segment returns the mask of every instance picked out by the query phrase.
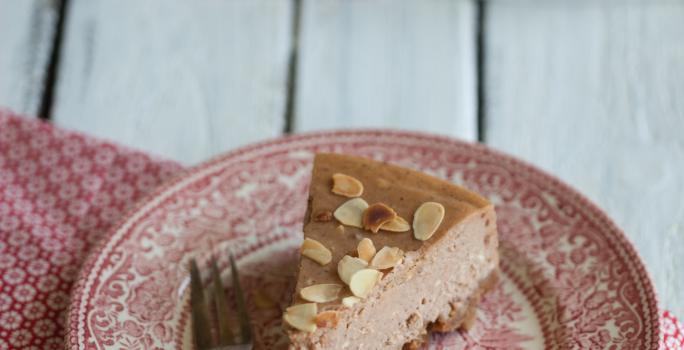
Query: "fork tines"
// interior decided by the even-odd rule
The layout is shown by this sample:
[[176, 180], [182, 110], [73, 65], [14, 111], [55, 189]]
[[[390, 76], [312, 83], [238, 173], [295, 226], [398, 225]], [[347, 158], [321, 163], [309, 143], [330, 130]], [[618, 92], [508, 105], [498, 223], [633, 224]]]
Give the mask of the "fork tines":
[[[213, 256], [209, 262], [212, 282], [209, 292], [211, 296], [211, 306], [207, 302], [199, 270], [195, 259], [190, 259], [191, 289], [191, 308], [194, 340], [197, 350], [206, 350], [239, 345], [243, 346], [251, 344], [251, 334], [250, 323], [235, 261], [232, 255], [230, 257], [231, 269], [236, 309], [239, 321], [239, 333], [234, 334], [230, 322], [228, 305], [216, 260]], [[216, 323], [213, 328], [210, 318], [210, 311], [212, 307], [215, 312]], [[212, 334], [212, 329], [216, 331], [215, 340]]]

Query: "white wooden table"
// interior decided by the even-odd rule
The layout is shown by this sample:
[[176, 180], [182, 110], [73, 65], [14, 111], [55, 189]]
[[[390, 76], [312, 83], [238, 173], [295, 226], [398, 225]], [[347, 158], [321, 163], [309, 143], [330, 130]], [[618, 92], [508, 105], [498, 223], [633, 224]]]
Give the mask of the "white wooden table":
[[39, 115], [63, 127], [80, 130], [191, 164], [235, 147], [286, 133], [326, 128], [373, 126], [430, 131], [482, 142], [527, 160], [569, 182], [606, 209], [637, 246], [655, 280], [663, 306], [684, 317], [684, 268], [680, 268], [684, 255], [684, 0], [575, 1], [550, 0], [414, 0], [408, 1], [280, 0], [213, 0], [201, 1], [159, 0], [0, 0], [0, 105], [31, 115]]

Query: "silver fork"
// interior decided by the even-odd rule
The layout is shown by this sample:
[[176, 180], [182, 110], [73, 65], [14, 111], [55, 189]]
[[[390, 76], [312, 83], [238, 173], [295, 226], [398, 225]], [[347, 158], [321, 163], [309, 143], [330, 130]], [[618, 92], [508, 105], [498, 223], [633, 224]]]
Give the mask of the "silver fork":
[[[240, 285], [238, 272], [234, 258], [231, 253], [230, 259], [235, 301], [239, 322], [239, 333], [233, 334], [228, 316], [228, 307], [223, 285], [220, 276], [216, 261], [212, 256], [210, 267], [212, 279], [212, 286], [208, 288], [213, 300], [212, 306], [206, 303], [205, 293], [197, 264], [193, 258], [190, 262], [191, 282], [191, 307], [193, 330], [193, 338], [197, 350], [252, 350], [252, 338], [249, 319], [245, 304], [243, 292]], [[212, 327], [208, 312], [213, 305], [216, 315], [216, 341], [211, 333]]]

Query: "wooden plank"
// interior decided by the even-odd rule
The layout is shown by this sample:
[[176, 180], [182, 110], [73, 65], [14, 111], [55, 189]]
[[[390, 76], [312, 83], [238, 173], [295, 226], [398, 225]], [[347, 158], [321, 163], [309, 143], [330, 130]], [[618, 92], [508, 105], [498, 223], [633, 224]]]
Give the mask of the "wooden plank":
[[0, 107], [8, 108], [20, 113], [30, 115], [36, 115], [39, 111], [44, 88], [44, 82], [50, 55], [53, 45], [58, 13], [56, 6], [56, 1], [46, 0], [28, 0], [24, 1], [6, 0], [0, 0], [0, 66]]
[[279, 135], [284, 125], [283, 117], [286, 95], [286, 71], [291, 43], [292, 4], [288, 1], [253, 0], [209, 1], [198, 2], [158, 0], [150, 1], [72, 0], [65, 29], [63, 56], [53, 118], [59, 125], [84, 131], [190, 164], [243, 144]]
[[384, 0], [362, 1], [336, 1], [304, 0], [301, 23], [298, 73], [294, 129], [299, 131], [326, 128], [373, 127], [388, 127], [427, 131], [458, 136], [470, 140], [477, 139], [475, 65], [475, 6], [469, 1], [416, 0], [396, 1]]
[[597, 202], [625, 231], [637, 247], [655, 281], [662, 305], [678, 315], [684, 314], [684, 269], [680, 268], [684, 251], [684, 101], [684, 3], [676, 1], [626, 2], [549, 2], [540, 0], [523, 2], [491, 2], [487, 16], [486, 37], [486, 90], [487, 94], [486, 139], [490, 145], [528, 160], [558, 175]]

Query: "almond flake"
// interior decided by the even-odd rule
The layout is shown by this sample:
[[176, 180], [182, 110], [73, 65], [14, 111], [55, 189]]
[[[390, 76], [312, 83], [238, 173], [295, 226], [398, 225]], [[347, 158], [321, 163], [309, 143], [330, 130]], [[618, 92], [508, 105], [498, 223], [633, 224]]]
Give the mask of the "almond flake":
[[372, 232], [377, 233], [381, 226], [393, 220], [397, 215], [393, 209], [386, 205], [382, 203], [376, 203], [369, 206], [363, 213], [362, 222], [364, 230], [365, 229], [371, 230]]
[[368, 208], [368, 203], [364, 200], [360, 198], [355, 198], [345, 202], [341, 206], [336, 209], [333, 215], [339, 222], [345, 225], [357, 227], [362, 228], [362, 219], [364, 211]]
[[395, 267], [396, 265], [400, 263], [404, 256], [404, 252], [400, 249], [395, 247], [391, 247], [385, 246], [378, 252], [372, 260], [371, 265], [373, 268], [380, 269], [386, 269]]
[[337, 173], [332, 175], [333, 182], [333, 186], [332, 191], [333, 193], [347, 197], [358, 197], [362, 195], [364, 188], [362, 183], [357, 179], [348, 175]]
[[339, 319], [337, 312], [333, 311], [324, 311], [320, 313], [315, 317], [315, 322], [317, 326], [322, 328], [327, 327], [336, 327], [338, 323]]
[[372, 269], [363, 269], [358, 271], [351, 276], [350, 284], [349, 285], [350, 289], [354, 295], [360, 298], [364, 298], [367, 297], [373, 288], [382, 277], [382, 273], [376, 270]]
[[376, 252], [376, 249], [372, 241], [368, 238], [363, 238], [358, 244], [357, 249], [358, 257], [366, 262], [370, 262]]
[[339, 225], [336, 227], [336, 231], [340, 234], [343, 234], [345, 231], [345, 229], [343, 225]]
[[411, 227], [409, 223], [404, 219], [402, 217], [396, 216], [394, 219], [384, 224], [380, 227], [381, 230], [395, 232], [404, 232], [409, 231]]
[[355, 296], [349, 296], [342, 299], [342, 304], [346, 307], [350, 308], [361, 300], [361, 299]]
[[416, 239], [424, 241], [430, 238], [434, 234], [444, 218], [445, 208], [440, 203], [432, 202], [425, 202], [417, 209], [414, 215], [413, 225], [414, 235]]
[[330, 251], [318, 241], [306, 237], [301, 247], [301, 254], [315, 261], [321, 265], [325, 265], [329, 263], [332, 259], [332, 255]]
[[341, 290], [343, 286], [339, 284], [318, 284], [310, 286], [300, 289], [300, 296], [304, 299], [311, 302], [322, 303], [333, 301], [337, 299]]
[[332, 213], [329, 211], [324, 211], [317, 213], [315, 217], [314, 216], [314, 221], [319, 222], [327, 222], [332, 220]]
[[368, 263], [364, 260], [347, 255], [346, 255], [338, 262], [338, 274], [340, 278], [344, 283], [349, 284], [352, 275], [358, 271], [363, 269], [367, 267]]
[[283, 316], [283, 318], [287, 324], [299, 330], [307, 332], [314, 332], [317, 328], [315, 320], [317, 313], [317, 307], [316, 303], [307, 303], [292, 306], [287, 308]]

